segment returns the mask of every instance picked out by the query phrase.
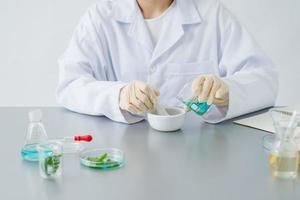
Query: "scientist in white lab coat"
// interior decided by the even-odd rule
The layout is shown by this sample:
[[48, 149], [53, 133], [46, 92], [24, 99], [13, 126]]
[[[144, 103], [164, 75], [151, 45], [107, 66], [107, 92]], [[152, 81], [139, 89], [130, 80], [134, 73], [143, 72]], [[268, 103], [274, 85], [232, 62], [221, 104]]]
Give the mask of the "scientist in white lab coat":
[[90, 8], [80, 22], [73, 35], [67, 50], [59, 60], [60, 70], [59, 84], [57, 92], [58, 102], [63, 106], [73, 111], [91, 115], [103, 115], [115, 121], [127, 123], [133, 123], [143, 120], [146, 112], [153, 110], [158, 99], [162, 105], [175, 106], [181, 105], [176, 99], [176, 95], [187, 82], [193, 80], [191, 91], [198, 96], [199, 101], [206, 101], [213, 106], [208, 113], [201, 117], [203, 121], [215, 123], [264, 108], [272, 106], [276, 100], [278, 80], [277, 73], [271, 61], [261, 50], [249, 34], [219, 0], [102, 0]]

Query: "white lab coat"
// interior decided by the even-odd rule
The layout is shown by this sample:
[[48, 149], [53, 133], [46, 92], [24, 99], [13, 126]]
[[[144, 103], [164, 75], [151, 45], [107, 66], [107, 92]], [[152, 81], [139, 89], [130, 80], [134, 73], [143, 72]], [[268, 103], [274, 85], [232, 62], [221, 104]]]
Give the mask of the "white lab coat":
[[63, 106], [75, 112], [93, 115], [103, 115], [115, 121], [127, 123], [134, 123], [142, 120], [144, 116], [136, 116], [119, 109], [119, 90], [132, 80], [141, 80], [159, 89], [161, 94], [160, 100], [163, 105], [182, 105], [175, 98], [182, 86], [202, 74], [214, 74], [219, 76], [228, 84], [230, 92], [229, 96], [230, 102], [227, 110], [222, 110], [214, 107], [205, 115], [201, 119], [207, 122], [215, 123], [273, 105], [277, 94], [277, 73], [272, 63], [261, 50], [248, 33], [218, 0], [176, 0], [172, 12], [172, 19], [161, 33], [161, 37], [156, 46], [154, 47], [140, 10], [135, 0], [103, 0], [90, 8], [80, 22], [73, 35], [67, 50], [59, 60], [60, 70], [59, 84], [57, 92], [58, 102]]

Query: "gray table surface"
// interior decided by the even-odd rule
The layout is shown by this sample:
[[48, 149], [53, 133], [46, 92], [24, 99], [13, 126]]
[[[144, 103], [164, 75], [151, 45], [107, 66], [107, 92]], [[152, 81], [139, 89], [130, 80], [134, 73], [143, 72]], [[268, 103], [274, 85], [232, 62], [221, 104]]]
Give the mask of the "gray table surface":
[[217, 199], [240, 200], [278, 200], [293, 200], [300, 199], [300, 185], [299, 178], [294, 181], [277, 180], [272, 178], [270, 172], [267, 160], [267, 155], [262, 146], [262, 137], [268, 133], [236, 125], [229, 121], [218, 125], [203, 124], [194, 114], [187, 114], [185, 125], [181, 131], [170, 133], [159, 132], [151, 129], [146, 121], [132, 125], [127, 125], [113, 122], [104, 117], [87, 116], [73, 113], [61, 108], [42, 108], [44, 115], [43, 121], [46, 127], [49, 137], [54, 138], [83, 133], [93, 133], [94, 141], [85, 147], [114, 147], [123, 150], [126, 155], [126, 165], [121, 169], [109, 171], [101, 171], [84, 167], [79, 162], [78, 156], [64, 156], [63, 176], [59, 179], [54, 181], [42, 179], [39, 174], [37, 164], [23, 161], [20, 155], [20, 151], [25, 139], [28, 122], [27, 115], [29, 108], [0, 108], [0, 118], [1, 142], [0, 149], [3, 156], [1, 160], [0, 171], [0, 199], [6, 200], [25, 199], [36, 200], [51, 199], [97, 199], [156, 200], [198, 199], [213, 200]]

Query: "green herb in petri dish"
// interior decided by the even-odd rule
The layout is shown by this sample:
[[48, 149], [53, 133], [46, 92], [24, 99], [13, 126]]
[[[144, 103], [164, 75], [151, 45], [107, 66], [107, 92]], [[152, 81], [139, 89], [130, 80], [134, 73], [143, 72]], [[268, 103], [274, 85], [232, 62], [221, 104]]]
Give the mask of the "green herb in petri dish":
[[88, 156], [86, 158], [87, 161], [91, 161], [92, 163], [88, 166], [102, 169], [111, 169], [116, 168], [121, 166], [121, 163], [117, 161], [110, 159], [107, 153], [103, 154], [98, 157], [94, 157]]

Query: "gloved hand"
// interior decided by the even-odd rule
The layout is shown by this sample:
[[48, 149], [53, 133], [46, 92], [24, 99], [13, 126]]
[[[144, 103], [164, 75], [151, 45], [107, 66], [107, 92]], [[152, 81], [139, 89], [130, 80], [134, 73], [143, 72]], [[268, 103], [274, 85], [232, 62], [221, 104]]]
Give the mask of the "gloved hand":
[[127, 111], [133, 114], [141, 114], [146, 112], [151, 111], [154, 109], [157, 102], [157, 98], [160, 94], [158, 90], [152, 88], [145, 83], [140, 81], [135, 80], [131, 82], [123, 88], [121, 89], [119, 103], [119, 107], [123, 110]]
[[218, 77], [214, 75], [201, 75], [195, 79], [192, 84], [192, 88], [193, 96], [197, 96], [199, 102], [203, 102], [207, 101], [209, 105], [213, 104], [219, 107], [228, 107], [229, 103], [229, 89], [226, 83]]

